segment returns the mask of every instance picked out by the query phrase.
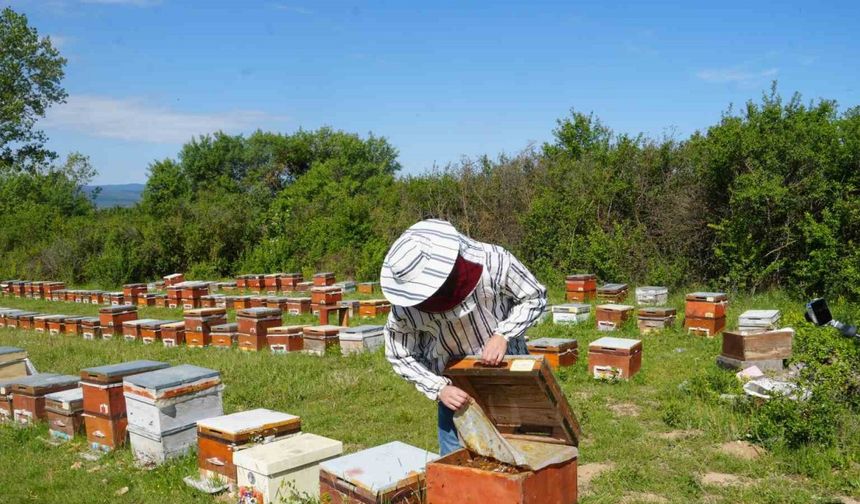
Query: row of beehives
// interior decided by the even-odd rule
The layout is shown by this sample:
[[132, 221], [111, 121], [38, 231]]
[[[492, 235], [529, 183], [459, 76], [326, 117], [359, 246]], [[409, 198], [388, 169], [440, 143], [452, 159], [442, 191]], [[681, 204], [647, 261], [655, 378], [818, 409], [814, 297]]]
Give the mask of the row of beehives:
[[328, 325], [283, 325], [282, 311], [275, 308], [250, 308], [236, 311], [237, 323], [227, 323], [227, 311], [219, 307], [187, 310], [183, 321], [137, 319], [137, 307], [127, 305], [101, 307], [99, 317], [48, 315], [23, 310], [0, 308], [0, 327], [30, 329], [47, 334], [79, 336], [89, 340], [122, 337], [129, 341], [141, 341], [147, 344], [159, 342], [169, 347], [181, 345], [198, 348], [209, 346], [228, 349], [236, 347], [245, 351], [259, 351], [268, 349], [274, 353], [303, 352], [321, 355], [331, 348], [339, 347], [343, 354], [374, 350], [382, 345], [382, 326], [366, 325], [352, 327]]
[[[125, 284], [122, 291], [108, 292], [97, 290], [86, 290], [66, 289], [62, 282], [35, 282], [16, 280], [0, 281], [0, 292], [9, 296], [115, 306], [126, 304], [145, 306], [188, 309], [214, 307], [237, 309], [262, 306], [275, 307], [296, 314], [347, 309], [352, 315], [371, 316], [387, 313], [391, 305], [384, 299], [370, 299], [359, 301], [343, 301], [343, 294], [355, 290], [355, 281], [329, 285], [325, 283], [328, 273], [322, 273], [319, 281], [315, 275], [316, 284], [300, 290], [310, 293], [310, 297], [261, 296], [214, 294], [215, 289], [231, 289], [227, 285], [235, 283], [225, 282], [184, 281], [168, 285], [165, 293], [150, 291], [158, 287], [140, 283]], [[366, 282], [358, 286], [370, 286], [361, 292], [373, 293], [378, 283]], [[281, 291], [275, 290], [270, 294], [276, 294]]]
[[[224, 415], [222, 405], [223, 385], [218, 371], [187, 365], [174, 366], [154, 361], [135, 361], [84, 369], [76, 376], [47, 373], [0, 378], [0, 420], [25, 424], [46, 420], [52, 435], [62, 441], [86, 432], [89, 447], [97, 453], [119, 449], [128, 443], [136, 459], [144, 464], [159, 464], [197, 448], [198, 476], [185, 478], [186, 484], [211, 493], [229, 486], [237, 490], [238, 503], [284, 503], [296, 497], [319, 497], [322, 501], [341, 504], [356, 502], [398, 504], [434, 503], [439, 504], [482, 503], [490, 491], [499, 502], [566, 504], [577, 502], [578, 421], [543, 358], [539, 356], [507, 357], [501, 366], [488, 368], [472, 357], [451, 364], [445, 373], [458, 385], [467, 388], [511, 446], [530, 454], [527, 466], [512, 466], [485, 460], [465, 448], [440, 459], [439, 455], [396, 441], [343, 456], [342, 442], [301, 431], [300, 417], [263, 408]], [[499, 378], [511, 383], [511, 400], [499, 402], [491, 399]], [[27, 354], [19, 348], [0, 347], [0, 373], [4, 363], [19, 360]], [[519, 403], [527, 398], [528, 411], [520, 410]]]

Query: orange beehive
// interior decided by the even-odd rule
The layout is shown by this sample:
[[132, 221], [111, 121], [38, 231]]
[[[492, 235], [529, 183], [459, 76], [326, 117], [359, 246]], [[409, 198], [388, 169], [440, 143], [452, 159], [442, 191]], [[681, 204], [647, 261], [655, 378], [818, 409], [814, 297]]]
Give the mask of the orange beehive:
[[212, 347], [224, 349], [232, 349], [239, 337], [238, 328], [238, 324], [234, 323], [230, 323], [214, 326], [213, 327], [210, 335]]
[[285, 353], [303, 350], [303, 329], [308, 326], [301, 325], [295, 325], [291, 326], [281, 326], [273, 327], [268, 329], [266, 338], [268, 346], [272, 353]]
[[128, 321], [137, 320], [138, 316], [137, 311], [137, 307], [132, 305], [104, 306], [103, 307], [99, 309], [99, 313], [100, 325], [102, 329], [102, 337], [105, 338], [113, 336], [121, 336], [123, 333], [123, 324]]
[[577, 362], [578, 356], [578, 343], [576, 339], [556, 338], [541, 338], [528, 341], [527, 346], [530, 355], [543, 355], [552, 368], [556, 370], [562, 367], [567, 367], [572, 366]]
[[595, 306], [595, 316], [597, 323], [597, 328], [601, 330], [613, 330], [619, 327], [632, 316], [634, 310], [634, 306], [615, 304], [604, 304]]
[[338, 287], [325, 287], [327, 286], [319, 287], [316, 286], [311, 288], [311, 304], [320, 304], [331, 305], [339, 303], [342, 299], [342, 290]]
[[336, 281], [334, 273], [330, 272], [318, 272], [313, 275], [313, 286], [329, 286], [333, 285]]
[[291, 292], [296, 290], [299, 283], [303, 281], [303, 277], [301, 273], [287, 273], [278, 278], [278, 290], [285, 292]]
[[641, 367], [642, 351], [642, 342], [639, 340], [608, 337], [603, 337], [594, 341], [589, 345], [588, 364], [589, 373], [595, 378], [602, 379], [628, 379], [635, 375]]
[[388, 314], [390, 312], [391, 306], [389, 302], [385, 299], [373, 299], [371, 300], [361, 300], [359, 303], [359, 316], [364, 317], [374, 317]]
[[173, 347], [185, 344], [185, 321], [177, 321], [179, 322], [168, 323], [161, 326], [161, 338], [162, 342], [165, 347]]
[[290, 298], [287, 304], [287, 313], [291, 315], [297, 315], [309, 313], [311, 312], [311, 298]]

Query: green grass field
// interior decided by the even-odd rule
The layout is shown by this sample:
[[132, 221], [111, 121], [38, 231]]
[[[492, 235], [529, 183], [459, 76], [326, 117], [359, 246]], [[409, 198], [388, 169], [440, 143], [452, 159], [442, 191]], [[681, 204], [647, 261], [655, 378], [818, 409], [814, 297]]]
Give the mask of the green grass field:
[[[685, 385], [718, 373], [714, 362], [721, 341], [685, 335], [681, 329], [644, 336], [643, 370], [628, 383], [599, 383], [586, 376], [585, 346], [600, 335], [591, 322], [577, 326], [555, 326], [547, 322], [529, 330], [532, 336], [576, 337], [582, 352], [579, 363], [558, 373], [558, 379], [583, 427], [580, 449], [580, 503], [654, 502], [763, 503], [856, 502], [860, 495], [860, 427], [855, 420], [843, 446], [776, 451], [756, 450], [734, 441], [744, 440], [751, 424], [745, 409], [684, 392]], [[198, 365], [220, 370], [226, 387], [224, 394], [226, 412], [263, 407], [301, 415], [304, 431], [342, 440], [348, 452], [397, 440], [435, 451], [435, 406], [392, 372], [381, 352], [347, 357], [327, 356], [253, 354], [213, 349], [168, 348], [122, 341], [93, 341], [0, 328], [0, 344], [26, 348], [39, 371], [77, 374], [81, 368], [143, 358]], [[160, 503], [175, 502], [212, 502], [218, 500], [187, 488], [181, 478], [196, 473], [196, 461], [192, 455], [153, 470], [137, 469], [127, 448], [92, 463], [79, 457], [87, 448], [84, 438], [56, 447], [47, 443], [47, 427], [20, 428], [0, 425], [0, 502], [81, 503], [108, 502]], [[751, 308], [780, 308], [787, 320], [799, 320], [802, 303], [780, 294], [733, 298], [728, 319], [731, 328], [743, 310]], [[31, 309], [45, 313], [96, 314], [97, 306], [3, 298], [0, 306]], [[140, 314], [141, 318], [180, 319], [181, 311], [145, 307]], [[616, 335], [640, 338], [633, 322], [629, 324]], [[670, 303], [682, 311], [683, 297], [675, 294]], [[297, 323], [313, 319], [293, 317]]]

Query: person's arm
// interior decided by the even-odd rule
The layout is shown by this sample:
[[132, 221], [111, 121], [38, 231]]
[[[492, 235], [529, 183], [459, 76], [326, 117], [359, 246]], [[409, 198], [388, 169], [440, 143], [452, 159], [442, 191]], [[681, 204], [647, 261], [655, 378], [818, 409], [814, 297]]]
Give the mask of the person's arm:
[[547, 302], [547, 290], [524, 265], [508, 251], [507, 255], [510, 262], [507, 273], [502, 285], [502, 293], [513, 299], [514, 305], [506, 318], [497, 327], [495, 333], [501, 335], [507, 342], [513, 338], [523, 337], [527, 328], [537, 323], [546, 310]]
[[385, 351], [386, 357], [396, 373], [414, 385], [419, 391], [432, 400], [437, 400], [442, 389], [451, 383], [448, 379], [434, 373], [415, 357], [418, 353], [419, 336], [417, 330], [409, 325], [408, 321], [399, 319], [393, 309], [389, 314], [388, 320], [384, 328]]

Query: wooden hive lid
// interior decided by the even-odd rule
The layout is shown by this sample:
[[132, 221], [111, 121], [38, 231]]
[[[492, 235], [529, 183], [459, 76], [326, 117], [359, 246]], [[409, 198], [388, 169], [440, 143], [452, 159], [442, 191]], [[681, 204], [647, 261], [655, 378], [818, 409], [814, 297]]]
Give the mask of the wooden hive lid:
[[284, 276], [284, 273], [271, 273], [269, 274], [265, 274], [264, 277], [269, 278], [278, 278]]
[[288, 299], [288, 304], [293, 303], [309, 303], [311, 302], [311, 298], [307, 297], [292, 297]]
[[97, 317], [83, 317], [79, 319], [81, 323], [83, 325], [93, 324], [96, 325], [100, 323], [100, 319]]
[[58, 391], [76, 387], [79, 382], [79, 377], [71, 375], [62, 375], [51, 373], [41, 373], [22, 378], [16, 381], [11, 387], [12, 393], [21, 394], [32, 396], [39, 396]]
[[290, 325], [288, 326], [280, 326], [268, 328], [267, 334], [285, 334], [290, 335], [299, 334], [303, 334], [304, 328], [309, 327], [308, 325]]
[[168, 321], [161, 325], [162, 329], [184, 329], [185, 325], [185, 321]]
[[554, 305], [550, 307], [552, 313], [572, 313], [574, 314], [589, 313], [591, 308], [590, 304], [574, 303], [564, 303], [566, 304]]
[[325, 337], [338, 336], [341, 329], [341, 326], [327, 325], [319, 325], [317, 326], [308, 326], [304, 328], [304, 334], [307, 336], [321, 336]]
[[237, 310], [236, 313], [237, 317], [258, 319], [272, 317], [281, 317], [282, 312], [279, 308], [260, 307], [253, 307]]
[[727, 294], [720, 292], [694, 292], [686, 295], [686, 301], [715, 302], [727, 301]]
[[241, 442], [256, 438], [275, 436], [297, 432], [301, 430], [301, 418], [298, 416], [262, 408], [255, 409], [201, 420], [197, 422], [198, 433], [212, 437], [233, 442]]
[[142, 327], [148, 324], [159, 322], [162, 321], [155, 319], [139, 319], [135, 320], [127, 321], [123, 322], [123, 326], [136, 327]]
[[235, 452], [233, 456], [233, 462], [239, 468], [270, 476], [283, 473], [290, 470], [316, 464], [321, 460], [326, 460], [341, 454], [343, 450], [343, 443], [339, 441], [308, 433], [300, 433], [285, 439], [258, 445]]
[[609, 303], [611, 304], [606, 304], [598, 305], [594, 308], [597, 310], [614, 311], [623, 312], [630, 311], [634, 310], [634, 307], [629, 305], [615, 304]]
[[229, 333], [234, 333], [238, 332], [238, 323], [228, 323], [226, 324], [222, 324], [216, 325], [211, 327], [211, 332], [214, 333], [224, 334]]
[[365, 300], [361, 300], [359, 301], [360, 305], [379, 306], [387, 305], [391, 303], [386, 299], [367, 299]]
[[320, 293], [337, 293], [342, 292], [342, 288], [339, 286], [333, 285], [331, 286], [315, 286], [311, 287], [311, 292]]
[[638, 309], [638, 315], [641, 317], [664, 317], [677, 314], [677, 310], [672, 307], [643, 307]]
[[66, 409], [76, 410], [82, 408], [83, 398], [83, 389], [80, 387], [76, 387], [61, 391], [51, 393], [44, 395], [47, 402], [46, 406], [50, 407], [52, 403], [63, 406]]
[[566, 280], [571, 281], [579, 281], [596, 280], [596, 275], [591, 273], [581, 273], [579, 274], [575, 274], [567, 275]]
[[641, 347], [642, 343], [641, 341], [642, 340], [612, 337], [602, 337], [589, 343], [589, 349], [605, 349], [619, 351], [632, 352]]
[[133, 305], [129, 305], [106, 306], [99, 308], [99, 313], [110, 314], [123, 313], [133, 311], [137, 311], [137, 307]]
[[529, 349], [546, 349], [555, 350], [560, 352], [576, 348], [578, 347], [578, 343], [576, 339], [568, 338], [557, 338], [546, 337], [528, 341], [527, 345]]
[[578, 446], [581, 431], [578, 421], [566, 397], [561, 390], [549, 365], [541, 355], [525, 356], [507, 356], [499, 366], [489, 366], [482, 364], [479, 357], [468, 357], [450, 363], [444, 374], [452, 380], [454, 385], [464, 390], [477, 402], [500, 432], [507, 437], [518, 437]]
[[149, 319], [144, 319], [143, 323], [140, 324], [141, 327], [147, 329], [158, 329], [162, 327], [166, 324], [172, 321], [163, 320]]
[[314, 274], [313, 277], [326, 277], [326, 278], [335, 276], [333, 272], [318, 272]]
[[606, 283], [605, 285], [599, 286], [597, 290], [603, 292], [620, 292], [628, 289], [628, 285], [624, 283]]
[[226, 315], [226, 308], [199, 308], [197, 309], [192, 309], [184, 311], [184, 317], [189, 318], [208, 317], [222, 315]]
[[124, 283], [123, 288], [133, 288], [146, 287], [146, 284], [144, 283], [131, 283], [127, 284], [125, 284]]
[[169, 367], [169, 363], [149, 360], [137, 360], [132, 361], [82, 369], [80, 376], [83, 381], [93, 383], [112, 383], [121, 382], [126, 376], [153, 371]]
[[151, 400], [167, 399], [193, 393], [211, 388], [221, 383], [220, 373], [214, 370], [186, 364], [128, 376], [123, 379], [125, 394]]
[[320, 463], [320, 471], [341, 479], [374, 496], [383, 495], [389, 491], [398, 488], [403, 481], [424, 473], [427, 464], [439, 458], [437, 454], [397, 441], [388, 443], [326, 461]]

